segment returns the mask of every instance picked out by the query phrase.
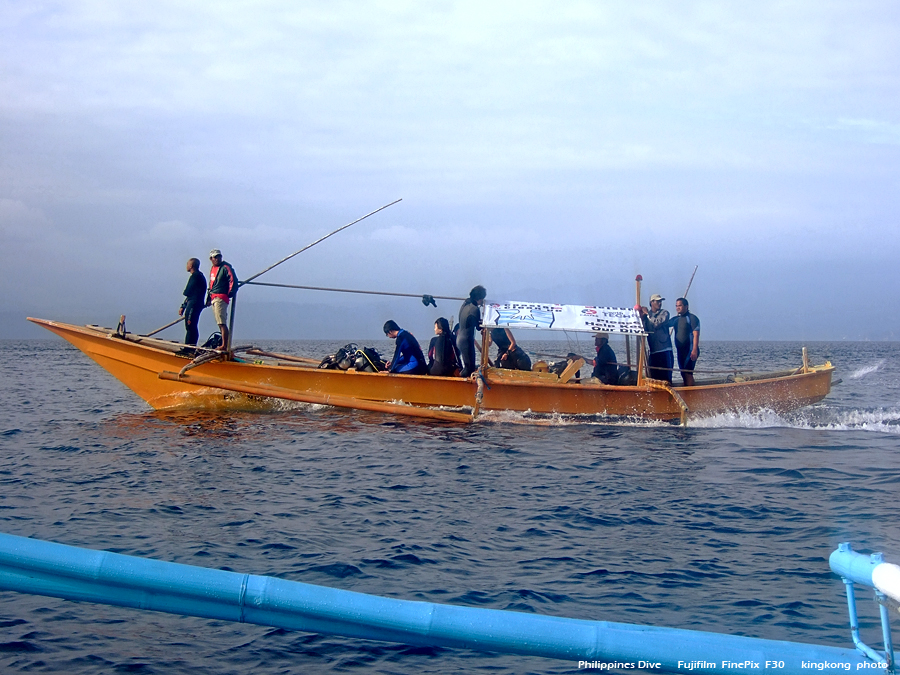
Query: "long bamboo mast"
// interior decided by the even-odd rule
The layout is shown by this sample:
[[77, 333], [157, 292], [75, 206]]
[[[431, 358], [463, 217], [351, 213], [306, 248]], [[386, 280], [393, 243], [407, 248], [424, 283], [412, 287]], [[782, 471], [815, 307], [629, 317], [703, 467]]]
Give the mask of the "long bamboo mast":
[[[646, 345], [644, 338], [638, 335], [637, 340], [638, 345], [637, 382], [638, 386], [642, 385], [644, 377], [644, 372]], [[635, 279], [636, 285], [636, 304], [640, 315], [641, 297], [641, 289], [642, 275], [638, 274]]]
[[[292, 258], [320, 243], [330, 237], [371, 216], [401, 201], [401, 198], [383, 206], [323, 236], [309, 244], [273, 264], [259, 272], [238, 283], [238, 289], [242, 285], [246, 284], [261, 276], [272, 269]], [[227, 350], [230, 350], [233, 333], [233, 329], [235, 317], [235, 309], [237, 297], [237, 292], [232, 299], [230, 317], [230, 323], [228, 331], [228, 344], [222, 346]]]

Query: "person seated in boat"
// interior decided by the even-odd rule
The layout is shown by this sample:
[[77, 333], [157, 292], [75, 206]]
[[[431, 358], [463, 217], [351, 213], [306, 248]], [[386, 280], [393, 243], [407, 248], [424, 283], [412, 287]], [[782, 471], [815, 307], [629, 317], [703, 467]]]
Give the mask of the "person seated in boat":
[[498, 355], [494, 363], [496, 367], [508, 369], [530, 371], [532, 367], [530, 358], [526, 352], [517, 344], [511, 331], [507, 328], [502, 327], [492, 328], [490, 335], [492, 343], [496, 344], [498, 349]]
[[187, 261], [186, 270], [190, 275], [189, 279], [183, 293], [185, 299], [180, 308], [179, 315], [184, 317], [186, 334], [184, 341], [185, 345], [196, 346], [199, 336], [198, 321], [205, 304], [206, 284], [206, 278], [200, 270], [200, 259], [192, 258]]
[[600, 380], [603, 384], [614, 385], [618, 384], [618, 368], [617, 359], [614, 350], [610, 347], [607, 333], [595, 333], [595, 340], [596, 356], [594, 360], [594, 365], [592, 376]]
[[457, 346], [463, 365], [461, 376], [468, 377], [478, 369], [478, 364], [475, 353], [475, 341], [476, 331], [481, 331], [481, 308], [486, 297], [486, 289], [480, 284], [471, 289], [469, 296], [462, 305], [459, 315], [459, 327], [457, 335]]
[[662, 303], [665, 298], [658, 294], [653, 294], [650, 298], [650, 308], [639, 306], [635, 308], [640, 311], [645, 331], [649, 333], [648, 337], [649, 349], [649, 372], [652, 379], [665, 381], [671, 384], [674, 361], [668, 323], [670, 317], [668, 311], [662, 309]]
[[682, 297], [677, 299], [675, 304], [676, 316], [670, 319], [668, 324], [674, 331], [674, 341], [678, 364], [683, 382], [685, 386], [694, 386], [695, 382], [693, 373], [699, 354], [699, 343], [700, 323], [699, 318], [690, 312], [688, 300]]
[[217, 249], [211, 249], [210, 256], [211, 266], [206, 306], [212, 306], [215, 319], [220, 331], [222, 339], [222, 350], [224, 351], [230, 348], [230, 338], [228, 330], [227, 310], [230, 299], [236, 295], [239, 286], [237, 277], [232, 266], [223, 260], [221, 251]]
[[435, 376], [456, 376], [461, 369], [456, 344], [447, 319], [441, 316], [436, 320], [434, 328], [435, 335], [430, 342], [428, 352], [428, 362], [427, 369], [429, 374]]
[[412, 374], [421, 375], [427, 373], [427, 364], [421, 348], [413, 335], [407, 331], [400, 328], [398, 324], [392, 320], [388, 320], [384, 325], [383, 329], [385, 334], [388, 338], [397, 340], [393, 357], [387, 366], [387, 372], [394, 374]]

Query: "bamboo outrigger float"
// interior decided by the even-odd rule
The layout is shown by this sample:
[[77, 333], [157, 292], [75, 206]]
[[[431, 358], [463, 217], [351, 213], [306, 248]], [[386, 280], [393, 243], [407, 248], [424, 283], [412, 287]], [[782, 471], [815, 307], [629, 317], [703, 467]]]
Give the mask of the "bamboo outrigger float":
[[871, 564], [844, 544], [831, 555], [831, 567], [847, 584], [853, 642], [857, 649], [763, 639], [682, 629], [560, 617], [533, 613], [388, 598], [271, 577], [187, 565], [77, 547], [0, 533], [0, 590], [190, 616], [268, 626], [313, 633], [435, 647], [456, 648], [578, 661], [578, 668], [606, 671], [632, 669], [652, 672], [715, 675], [742, 675], [752, 669], [776, 670], [779, 675], [807, 675], [813, 668], [823, 675], [843, 675], [851, 670], [895, 674], [888, 610], [881, 605], [884, 651], [880, 653], [860, 641], [852, 590], [854, 581], [880, 590], [879, 571], [897, 576], [900, 569], [889, 563]]
[[[822, 400], [830, 391], [833, 368], [829, 362], [815, 367], [805, 363], [796, 370], [698, 383], [691, 387], [677, 387], [646, 377], [642, 333], [636, 311], [628, 309], [550, 306], [548, 312], [557, 315], [563, 310], [594, 312], [583, 330], [603, 330], [638, 336], [636, 383], [630, 386], [604, 385], [595, 380], [573, 377], [584, 361], [575, 359], [563, 373], [513, 371], [491, 367], [488, 362], [489, 330], [485, 330], [480, 371], [470, 379], [318, 369], [314, 362], [242, 348], [254, 354], [252, 362], [233, 357], [241, 348], [225, 354], [205, 354], [194, 361], [180, 354], [183, 344], [92, 326], [79, 326], [34, 318], [28, 319], [62, 337], [93, 359], [155, 409], [239, 407], [263, 397], [415, 416], [455, 422], [470, 422], [485, 411], [510, 411], [539, 415], [570, 415], [681, 421], [685, 424], [689, 416], [702, 416], [731, 411], [770, 409], [784, 413]], [[499, 326], [547, 328], [547, 319], [539, 317], [532, 326], [521, 312], [504, 314], [504, 307], [524, 307], [526, 303], [488, 306], [484, 326]], [[610, 324], [597, 324], [596, 311], [618, 314]]]

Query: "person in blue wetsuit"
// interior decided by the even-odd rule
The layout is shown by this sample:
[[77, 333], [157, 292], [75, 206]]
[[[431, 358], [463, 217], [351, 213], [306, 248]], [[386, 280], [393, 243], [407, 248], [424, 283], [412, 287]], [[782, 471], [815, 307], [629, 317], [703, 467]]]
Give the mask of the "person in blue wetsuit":
[[386, 336], [396, 340], [395, 351], [388, 368], [388, 373], [399, 374], [412, 374], [421, 375], [427, 373], [427, 364], [420, 345], [412, 334], [400, 328], [398, 324], [392, 320], [388, 320], [384, 325], [383, 329]]
[[674, 329], [674, 341], [679, 369], [685, 386], [694, 386], [695, 382], [693, 372], [699, 356], [699, 343], [700, 323], [699, 318], [689, 312], [689, 304], [686, 298], [678, 298], [675, 305], [676, 316], [669, 320], [667, 326]]

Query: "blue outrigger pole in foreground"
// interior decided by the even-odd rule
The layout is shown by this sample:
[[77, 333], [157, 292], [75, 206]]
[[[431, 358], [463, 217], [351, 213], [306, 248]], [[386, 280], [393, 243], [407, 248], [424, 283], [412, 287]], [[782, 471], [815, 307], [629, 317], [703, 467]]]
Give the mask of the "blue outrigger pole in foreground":
[[215, 619], [243, 622], [286, 629], [408, 644], [457, 648], [565, 659], [582, 669], [641, 669], [660, 672], [745, 674], [757, 670], [781, 675], [817, 672], [884, 672], [892, 661], [872, 651], [869, 655], [850, 649], [753, 638], [687, 630], [543, 616], [517, 612], [393, 599], [267, 577], [191, 566], [81, 548], [0, 533], [0, 590], [5, 590]]

